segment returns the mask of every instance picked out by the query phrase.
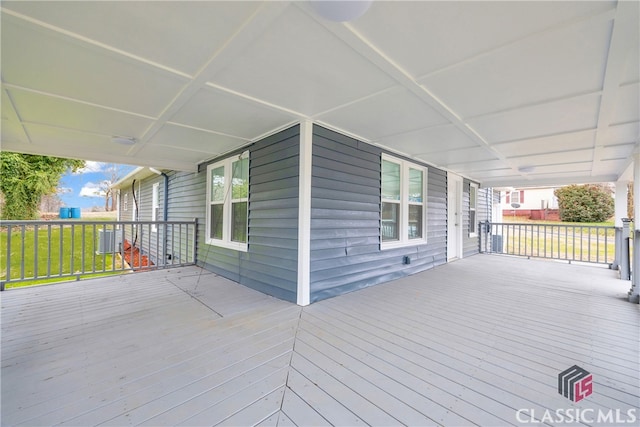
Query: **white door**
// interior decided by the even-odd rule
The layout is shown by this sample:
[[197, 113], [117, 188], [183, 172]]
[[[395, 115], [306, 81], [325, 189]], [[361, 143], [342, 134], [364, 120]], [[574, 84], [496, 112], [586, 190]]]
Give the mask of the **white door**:
[[462, 177], [448, 172], [447, 177], [448, 214], [447, 215], [447, 261], [462, 258], [462, 225], [461, 221], [462, 217], [461, 206], [462, 208], [462, 189], [463, 181]]

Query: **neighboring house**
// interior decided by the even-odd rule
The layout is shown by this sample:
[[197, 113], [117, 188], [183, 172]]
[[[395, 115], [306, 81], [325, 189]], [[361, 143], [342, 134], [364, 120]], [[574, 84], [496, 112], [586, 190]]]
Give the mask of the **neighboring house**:
[[554, 195], [554, 191], [559, 187], [538, 187], [534, 188], [519, 188], [503, 191], [501, 197], [503, 204], [503, 210], [502, 212], [504, 217], [519, 217], [537, 220], [552, 220], [559, 221], [558, 198]]
[[[162, 176], [146, 168], [138, 169], [116, 184], [119, 191], [119, 215], [122, 220], [162, 220], [164, 214], [169, 221], [198, 220], [197, 263], [207, 269], [249, 287], [285, 300], [306, 304], [429, 269], [451, 260], [476, 254], [479, 250], [480, 222], [491, 218], [491, 207], [499, 204], [499, 193], [479, 187], [476, 183], [421, 162], [400, 156], [319, 126], [303, 123], [267, 137], [242, 149], [200, 165], [197, 172], [165, 171]], [[145, 247], [146, 240], [141, 239], [142, 251], [153, 253], [158, 249]], [[163, 190], [166, 175], [168, 192]], [[162, 211], [166, 196], [167, 211]]]

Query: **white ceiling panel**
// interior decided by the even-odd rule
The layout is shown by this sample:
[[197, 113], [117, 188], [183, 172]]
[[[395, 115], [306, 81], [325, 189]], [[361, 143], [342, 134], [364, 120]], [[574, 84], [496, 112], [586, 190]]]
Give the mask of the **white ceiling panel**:
[[210, 87], [205, 87], [195, 94], [185, 106], [172, 117], [171, 122], [182, 124], [248, 139], [252, 139], [273, 129], [278, 127], [283, 123], [294, 121], [297, 117], [289, 113], [279, 110], [267, 108], [253, 101]]
[[461, 162], [471, 162], [484, 161], [497, 160], [497, 157], [487, 150], [479, 147], [475, 148], [471, 148], [429, 153], [428, 157], [430, 161], [438, 165], [445, 166], [445, 167], [451, 164], [455, 164]]
[[496, 114], [479, 117], [468, 120], [469, 124], [482, 135], [495, 142], [503, 142], [536, 137], [550, 136], [554, 134], [572, 132], [596, 128], [600, 97], [597, 93], [583, 96], [542, 104]]
[[11, 17], [2, 17], [2, 74], [3, 82], [19, 86], [145, 115], [154, 116], [159, 114], [186, 82], [184, 78], [113, 53], [42, 28], [33, 28], [32, 24], [17, 21]]
[[3, 2], [3, 7], [73, 33], [167, 67], [193, 75], [228, 39], [245, 20], [255, 11], [260, 3], [247, 1], [235, 2], [182, 2], [170, 1], [154, 2], [138, 1], [130, 2], [108, 1], [101, 2], [77, 1], [62, 1], [48, 2], [38, 1], [16, 2]]
[[595, 140], [595, 130], [589, 130], [587, 131], [577, 132], [555, 135], [547, 137], [528, 139], [505, 143], [499, 143], [491, 146], [507, 157], [529, 155], [583, 149], [589, 149], [593, 147]]
[[151, 119], [128, 114], [91, 105], [87, 105], [63, 99], [46, 96], [41, 94], [15, 89], [9, 91], [11, 95], [21, 119], [27, 123], [42, 124], [110, 136], [127, 136], [139, 138], [151, 123]]
[[425, 154], [447, 150], [452, 150], [464, 148], [477, 147], [477, 144], [466, 135], [455, 127], [451, 125], [442, 125], [396, 135], [379, 140], [380, 144], [392, 147], [407, 154], [414, 155]]
[[260, 37], [240, 56], [219, 72], [213, 79], [213, 83], [309, 116], [351, 102], [392, 86], [394, 81], [359, 55], [354, 55], [351, 49], [292, 4], [271, 26], [267, 32]]
[[624, 85], [618, 89], [618, 95], [615, 109], [615, 113], [613, 118], [612, 123], [626, 123], [634, 121], [640, 116], [640, 82]]
[[352, 24], [368, 39], [372, 41], [377, 47], [416, 78], [502, 46], [515, 42], [527, 36], [559, 25], [606, 11], [615, 7], [615, 2], [486, 2], [462, 1], [390, 2], [374, 2], [369, 12]]
[[229, 151], [239, 146], [245, 145], [250, 141], [226, 135], [217, 134], [171, 124], [167, 124], [146, 144], [152, 147], [161, 146], [190, 151], [196, 151], [201, 153], [200, 161], [205, 160]]
[[635, 141], [637, 144], [640, 134], [640, 122], [636, 121], [636, 122], [617, 125], [609, 127], [606, 131], [606, 139], [609, 144], [632, 143]]
[[[314, 117], [319, 120], [329, 122], [340, 128], [362, 136], [370, 140], [379, 140], [385, 137], [412, 130], [416, 130], [424, 127], [444, 124], [449, 122], [444, 117], [408, 90], [401, 88], [394, 88], [334, 110]], [[385, 120], [371, 120], [372, 117], [385, 117]]]
[[2, 145], [0, 148], [7, 149], [7, 144], [11, 144], [11, 146], [15, 147], [19, 147], [28, 143], [28, 140], [20, 122], [12, 121], [3, 117], [2, 120], [1, 130], [2, 140]]
[[540, 166], [564, 164], [567, 165], [576, 163], [589, 162], [593, 160], [593, 152], [590, 150], [575, 150], [577, 151], [572, 151], [557, 153], [553, 153], [525, 156], [513, 157], [508, 159], [510, 164], [518, 168], [523, 168], [534, 167], [535, 172]]
[[479, 57], [420, 80], [436, 96], [445, 100], [461, 117], [470, 117], [538, 103], [551, 99], [557, 99], [578, 94], [601, 90], [605, 70], [599, 66], [607, 55], [612, 24], [611, 20], [595, 24], [584, 23], [537, 35]]
[[602, 161], [617, 160], [627, 160], [632, 156], [633, 151], [636, 147], [636, 144], [629, 143], [631, 144], [625, 144], [615, 145], [603, 147], [602, 152]]

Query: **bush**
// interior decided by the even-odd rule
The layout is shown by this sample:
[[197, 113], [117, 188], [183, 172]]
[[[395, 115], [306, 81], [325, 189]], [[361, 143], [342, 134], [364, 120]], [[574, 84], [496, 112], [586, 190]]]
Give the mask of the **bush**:
[[570, 185], [555, 190], [554, 193], [558, 199], [560, 215], [560, 220], [568, 222], [603, 222], [610, 218], [614, 213], [614, 200], [609, 189], [601, 185]]

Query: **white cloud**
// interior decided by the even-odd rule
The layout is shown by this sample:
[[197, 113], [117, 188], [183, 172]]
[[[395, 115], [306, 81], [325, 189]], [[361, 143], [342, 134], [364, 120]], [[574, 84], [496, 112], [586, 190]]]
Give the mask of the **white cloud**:
[[107, 168], [109, 164], [107, 163], [91, 161], [86, 161], [85, 163], [85, 167], [76, 171], [74, 174], [93, 173], [102, 172], [107, 169]]
[[81, 189], [79, 195], [82, 197], [104, 197], [105, 193], [101, 187], [100, 183], [87, 182]]
[[69, 187], [58, 187], [56, 190], [58, 194], [63, 194], [72, 193], [73, 191], [73, 189]]

